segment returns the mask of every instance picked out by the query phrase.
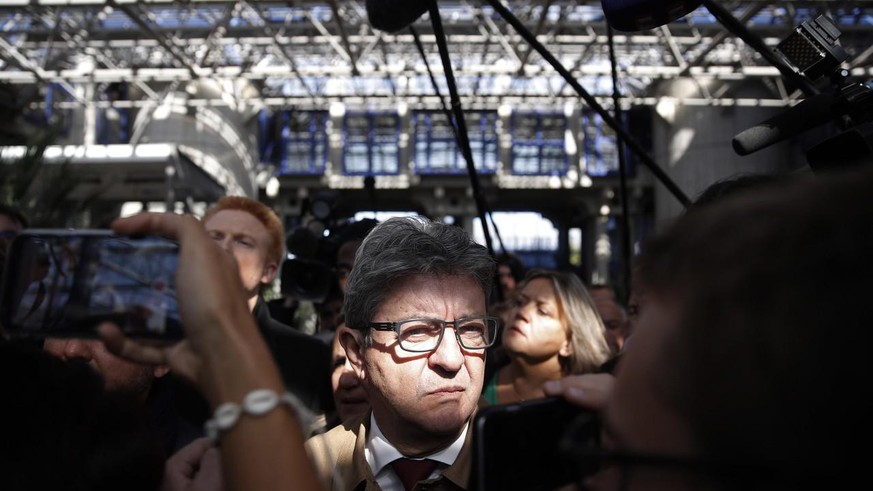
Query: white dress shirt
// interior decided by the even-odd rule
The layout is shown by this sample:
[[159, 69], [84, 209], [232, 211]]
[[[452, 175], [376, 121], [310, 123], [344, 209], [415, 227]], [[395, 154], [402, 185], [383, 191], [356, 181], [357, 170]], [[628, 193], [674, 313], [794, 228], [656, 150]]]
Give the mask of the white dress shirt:
[[[406, 457], [397, 450], [387, 439], [381, 431], [371, 412], [370, 419], [370, 428], [365, 447], [365, 457], [379, 485], [383, 491], [405, 491], [404, 486], [390, 464], [396, 459]], [[445, 468], [453, 464], [463, 447], [469, 423], [467, 423], [455, 441], [445, 448], [432, 454], [416, 458], [425, 459], [430, 459], [438, 462], [437, 466], [428, 479], [438, 477]]]

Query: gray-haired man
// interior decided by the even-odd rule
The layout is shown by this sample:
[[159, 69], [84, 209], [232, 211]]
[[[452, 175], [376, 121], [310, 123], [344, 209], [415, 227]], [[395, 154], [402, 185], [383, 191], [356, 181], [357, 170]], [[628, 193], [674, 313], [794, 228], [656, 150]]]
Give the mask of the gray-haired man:
[[[495, 339], [498, 320], [485, 316], [495, 265], [484, 247], [473, 242], [462, 229], [419, 218], [394, 218], [377, 225], [361, 245], [350, 278], [344, 305], [346, 324], [338, 333], [348, 356], [369, 397], [372, 409], [358, 424], [342, 426], [309, 441], [309, 449], [330, 489], [409, 490], [419, 481], [429, 481], [428, 489], [466, 489], [469, 478], [470, 456], [468, 426], [480, 396], [484, 376], [485, 350]], [[424, 467], [419, 476], [409, 477], [408, 467]]]

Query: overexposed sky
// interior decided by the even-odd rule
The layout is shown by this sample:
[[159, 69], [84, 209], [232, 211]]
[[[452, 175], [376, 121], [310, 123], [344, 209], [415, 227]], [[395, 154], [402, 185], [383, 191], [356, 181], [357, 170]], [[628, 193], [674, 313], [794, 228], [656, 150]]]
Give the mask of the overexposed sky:
[[[558, 242], [558, 231], [551, 222], [538, 213], [532, 212], [494, 212], [492, 216], [505, 247], [510, 251], [525, 249], [556, 249]], [[484, 244], [484, 236], [479, 219], [475, 217], [473, 225], [473, 239], [479, 243]], [[499, 251], [499, 240], [492, 227], [491, 238], [495, 249]]]

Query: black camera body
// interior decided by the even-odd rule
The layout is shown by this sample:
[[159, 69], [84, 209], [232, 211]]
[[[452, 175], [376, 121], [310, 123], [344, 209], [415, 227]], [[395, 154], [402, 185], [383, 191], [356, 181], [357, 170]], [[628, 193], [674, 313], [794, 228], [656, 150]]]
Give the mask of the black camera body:
[[320, 303], [335, 295], [339, 295], [339, 277], [336, 270], [336, 256], [341, 245], [349, 241], [363, 239], [376, 224], [376, 220], [365, 219], [363, 220], [337, 223], [329, 228], [321, 227], [312, 228], [306, 225], [295, 227], [286, 236], [286, 247], [293, 257], [284, 261], [281, 270], [281, 291], [284, 296], [298, 300], [303, 300]]
[[312, 301], [318, 303], [325, 301], [338, 280], [337, 276], [333, 267], [325, 262], [317, 259], [294, 258], [284, 261], [281, 270], [281, 295], [298, 300]]

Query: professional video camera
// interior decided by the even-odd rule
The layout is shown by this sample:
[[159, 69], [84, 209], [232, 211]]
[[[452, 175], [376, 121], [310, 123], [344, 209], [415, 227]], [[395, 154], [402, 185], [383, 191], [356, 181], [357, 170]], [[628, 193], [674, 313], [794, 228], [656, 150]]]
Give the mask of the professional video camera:
[[800, 74], [813, 81], [829, 76], [830, 85], [817, 94], [811, 95], [799, 103], [774, 117], [742, 132], [733, 139], [734, 150], [740, 155], [747, 155], [816, 127], [832, 122], [842, 132], [809, 148], [806, 154], [808, 162], [814, 172], [855, 166], [873, 161], [873, 82], [848, 82], [849, 72], [840, 65], [849, 58], [848, 53], [837, 44], [841, 33], [832, 20], [823, 15], [813, 20], [804, 22], [787, 38], [777, 46], [776, 51]]
[[338, 276], [336, 268], [336, 257], [339, 247], [347, 241], [364, 238], [375, 225], [377, 221], [370, 219], [356, 221], [352, 219], [338, 219], [333, 217], [330, 195], [319, 195], [313, 199], [306, 214], [302, 217], [300, 225], [296, 226], [286, 236], [286, 247], [293, 257], [283, 262], [281, 274], [281, 291], [284, 296], [299, 300], [311, 301], [317, 303], [324, 302], [331, 293], [332, 289], [338, 288]]

